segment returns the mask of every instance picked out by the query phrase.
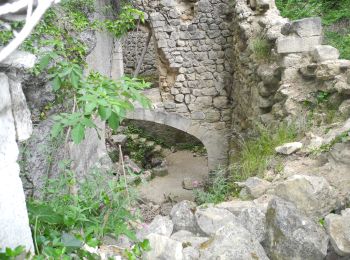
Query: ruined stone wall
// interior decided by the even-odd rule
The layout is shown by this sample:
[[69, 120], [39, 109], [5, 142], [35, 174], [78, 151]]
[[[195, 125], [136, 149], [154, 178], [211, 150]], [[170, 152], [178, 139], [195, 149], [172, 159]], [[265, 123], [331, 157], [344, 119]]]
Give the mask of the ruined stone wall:
[[233, 127], [239, 132], [252, 126], [257, 122], [267, 123], [280, 122], [285, 119], [303, 124], [308, 110], [304, 103], [317, 104], [317, 94], [321, 91], [329, 93], [331, 102], [339, 109], [339, 113], [344, 113], [349, 102], [349, 73], [350, 61], [339, 59], [339, 51], [330, 46], [323, 45], [321, 18], [307, 18], [292, 22], [280, 16], [273, 0], [246, 1], [242, 0], [236, 0], [233, 7], [234, 11], [233, 19], [234, 37], [234, 78], [232, 88], [232, 94], [236, 103], [232, 115]]
[[[148, 36], [148, 32], [146, 28], [141, 28], [129, 33], [123, 41], [123, 45], [124, 53], [123, 51], [124, 68], [125, 74], [129, 75], [133, 75], [136, 68], [142, 52], [144, 47], [146, 44]], [[144, 58], [139, 74], [141, 76], [145, 76], [149, 79], [157, 81], [159, 77], [158, 72], [156, 56], [156, 51], [154, 47], [154, 39], [152, 39], [148, 47], [148, 50]]]
[[164, 109], [168, 112], [174, 112], [189, 118], [210, 129], [223, 130], [229, 128], [231, 113], [229, 95], [233, 72], [232, 63], [232, 43], [231, 16], [230, 7], [227, 0], [174, 1], [154, 1], [150, 0], [138, 5], [148, 14], [148, 19], [155, 41], [155, 50], [159, 75], [159, 82]]

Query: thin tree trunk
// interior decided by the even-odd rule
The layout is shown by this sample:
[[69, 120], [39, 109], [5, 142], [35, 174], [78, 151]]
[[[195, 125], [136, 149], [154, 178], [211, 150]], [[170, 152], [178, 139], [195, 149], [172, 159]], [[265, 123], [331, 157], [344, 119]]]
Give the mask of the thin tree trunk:
[[138, 64], [133, 76], [135, 78], [137, 77], [140, 71], [145, 55], [148, 49], [148, 47], [150, 43], [152, 36], [152, 32], [150, 29], [148, 36], [146, 44], [143, 49], [142, 53], [138, 62]]

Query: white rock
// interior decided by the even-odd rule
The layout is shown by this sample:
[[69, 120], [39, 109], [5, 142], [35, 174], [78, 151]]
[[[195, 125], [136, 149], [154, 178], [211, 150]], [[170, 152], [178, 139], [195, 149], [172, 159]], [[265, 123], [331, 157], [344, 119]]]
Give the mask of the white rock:
[[30, 53], [22, 51], [14, 51], [10, 56], [0, 63], [1, 66], [9, 66], [20, 69], [29, 69], [34, 67], [36, 60], [36, 56]]
[[299, 150], [303, 147], [303, 144], [299, 142], [294, 142], [292, 143], [287, 143], [282, 145], [275, 148], [275, 151], [280, 154], [289, 155]]
[[175, 205], [174, 206], [171, 211], [170, 216], [174, 224], [174, 231], [183, 230], [185, 230], [196, 233], [198, 232], [198, 227], [196, 222], [194, 213], [196, 209], [196, 205], [194, 202], [184, 200], [184, 201], [180, 202]]
[[157, 234], [162, 235], [168, 237], [172, 234], [173, 230], [173, 224], [169, 217], [165, 216], [163, 216], [157, 215], [150, 224], [141, 230], [137, 232], [137, 236], [139, 239], [143, 239], [150, 234]]
[[11, 98], [8, 79], [6, 75], [0, 72], [0, 247], [4, 249], [7, 247], [14, 248], [21, 245], [25, 247], [27, 251], [34, 251], [34, 248], [30, 229], [22, 183], [19, 175], [20, 171], [19, 166], [16, 161], [18, 156], [18, 149], [16, 141], [16, 134], [15, 123], [11, 107]]
[[323, 228], [317, 223], [306, 217], [300, 212], [296, 208], [292, 203], [283, 200], [279, 198], [275, 198], [270, 201], [266, 216], [267, 224], [267, 236], [264, 242], [264, 246], [271, 259], [280, 259], [287, 260], [302, 259], [315, 260], [324, 259], [327, 254], [328, 243], [329, 239]]
[[252, 199], [258, 198], [264, 194], [269, 188], [271, 185], [271, 183], [265, 180], [263, 180], [257, 177], [250, 177], [244, 182], [238, 184], [241, 186], [243, 186], [246, 191], [247, 196]]
[[201, 260], [211, 260], [215, 259], [232, 260], [241, 260], [250, 259], [269, 260], [263, 248], [253, 235], [252, 235], [238, 222], [232, 222], [227, 224], [218, 230], [210, 241], [206, 242], [206, 245], [202, 247], [200, 257]]
[[347, 211], [342, 211], [342, 215], [330, 214], [325, 217], [325, 225], [328, 235], [329, 233], [331, 243], [336, 253], [341, 256], [350, 256], [350, 209], [345, 210]]
[[182, 260], [183, 258], [182, 248], [182, 244], [179, 242], [158, 234], [149, 234], [146, 238], [150, 241], [151, 250], [147, 252], [145, 252], [142, 259], [147, 260], [158, 260], [156, 259], [163, 260]]
[[277, 51], [279, 54], [296, 53], [304, 52], [308, 52], [313, 50], [315, 46], [320, 45], [322, 42], [322, 37], [320, 36], [303, 37], [293, 36], [288, 36], [284, 37], [281, 37], [277, 39]]
[[214, 206], [211, 206], [207, 208], [203, 207], [198, 207], [195, 213], [197, 223], [202, 232], [208, 235], [212, 235], [216, 233], [215, 232], [226, 224], [236, 220], [236, 218], [232, 213], [225, 209], [213, 207]]
[[322, 62], [328, 60], [335, 60], [339, 58], [340, 55], [339, 50], [329, 45], [319, 45], [317, 46], [316, 46], [312, 53], [313, 59], [317, 62]]
[[295, 203], [296, 207], [302, 212], [308, 216], [318, 219], [323, 217], [331, 211], [335, 209], [337, 202], [332, 188], [329, 184], [325, 178], [321, 177], [310, 176], [304, 175], [293, 175], [286, 180], [276, 186], [276, 187], [272, 193], [288, 201]]

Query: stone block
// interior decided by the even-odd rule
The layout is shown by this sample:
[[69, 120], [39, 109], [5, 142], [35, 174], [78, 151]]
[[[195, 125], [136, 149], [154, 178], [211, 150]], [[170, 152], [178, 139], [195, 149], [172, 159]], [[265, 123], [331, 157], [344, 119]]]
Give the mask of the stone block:
[[284, 35], [290, 35], [295, 34], [301, 37], [305, 37], [318, 36], [322, 35], [322, 27], [321, 18], [317, 17], [313, 17], [309, 18], [306, 18], [294, 21], [286, 24], [282, 27], [281, 32]]
[[322, 62], [328, 60], [336, 60], [339, 58], [340, 54], [338, 50], [338, 49], [328, 45], [318, 45], [320, 46], [316, 46], [312, 53], [313, 59], [317, 62]]
[[126, 142], [128, 137], [126, 135], [122, 134], [117, 134], [119, 135], [112, 135], [111, 138], [113, 141], [114, 142], [117, 144], [124, 145]]
[[296, 53], [304, 52], [308, 52], [313, 50], [315, 46], [320, 45], [322, 42], [322, 37], [320, 36], [303, 37], [295, 36], [285, 36], [287, 37], [282, 37], [278, 39], [277, 40], [277, 51], [279, 54]]

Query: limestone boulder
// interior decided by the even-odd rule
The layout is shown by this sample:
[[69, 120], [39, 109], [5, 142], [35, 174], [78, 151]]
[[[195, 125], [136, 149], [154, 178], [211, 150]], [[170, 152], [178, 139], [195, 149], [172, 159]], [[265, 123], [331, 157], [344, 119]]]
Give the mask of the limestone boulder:
[[250, 177], [245, 182], [241, 182], [237, 184], [242, 187], [243, 187], [244, 192], [248, 198], [249, 199], [253, 199], [258, 198], [261, 196], [270, 188], [271, 184], [271, 183], [265, 180], [261, 179], [257, 177]]
[[196, 205], [194, 202], [184, 200], [184, 201], [177, 203], [171, 210], [170, 215], [171, 219], [174, 224], [174, 231], [185, 230], [196, 233], [197, 231], [198, 233], [198, 228], [195, 217]]
[[342, 211], [341, 215], [331, 214], [327, 215], [325, 219], [325, 226], [328, 233], [330, 237], [330, 241], [336, 253], [341, 256], [350, 256], [350, 208]]
[[200, 252], [200, 259], [207, 260], [217, 259], [228, 260], [234, 259], [237, 260], [252, 260], [254, 259], [265, 260], [269, 259], [260, 243], [256, 240], [254, 236], [248, 231], [238, 222], [232, 222], [228, 223], [216, 231], [213, 237], [206, 243], [202, 244]]
[[291, 202], [288, 202], [279, 198], [275, 198], [270, 201], [268, 208], [266, 217], [267, 221], [267, 235], [264, 246], [271, 260], [284, 259], [284, 260], [295, 259], [302, 259], [315, 260], [324, 259], [327, 254], [328, 242], [329, 240], [327, 235], [321, 225], [308, 218], [299, 211], [297, 209]]
[[335, 198], [334, 191], [325, 178], [321, 177], [302, 175], [293, 175], [286, 180], [277, 185], [272, 193], [288, 201], [295, 203], [296, 207], [302, 212], [308, 216], [313, 218], [318, 219], [323, 217], [336, 208], [337, 202]]
[[202, 232], [207, 235], [213, 235], [218, 230], [226, 224], [236, 220], [236, 218], [232, 213], [225, 209], [213, 207], [214, 206], [204, 207], [198, 207], [195, 214], [197, 224]]
[[266, 212], [263, 208], [259, 207], [250, 207], [252, 208], [247, 208], [242, 210], [242, 212], [238, 215], [237, 220], [238, 218], [239, 223], [241, 223], [243, 227], [247, 229], [259, 242], [263, 242], [265, 238], [266, 230]]
[[182, 245], [180, 242], [174, 240], [162, 235], [151, 233], [153, 234], [149, 234], [146, 238], [150, 241], [151, 250], [147, 252], [145, 252], [142, 259], [146, 260], [165, 259], [179, 260], [183, 260]]
[[338, 59], [340, 55], [339, 51], [335, 48], [329, 45], [318, 45], [320, 46], [316, 46], [312, 53], [313, 59], [317, 62], [322, 62], [328, 60], [334, 60]]
[[150, 234], [156, 234], [168, 237], [172, 234], [174, 225], [173, 224], [169, 217], [165, 216], [161, 216], [159, 215], [154, 218], [154, 219], [149, 225], [137, 232], [137, 236], [139, 239], [143, 239], [149, 235]]

